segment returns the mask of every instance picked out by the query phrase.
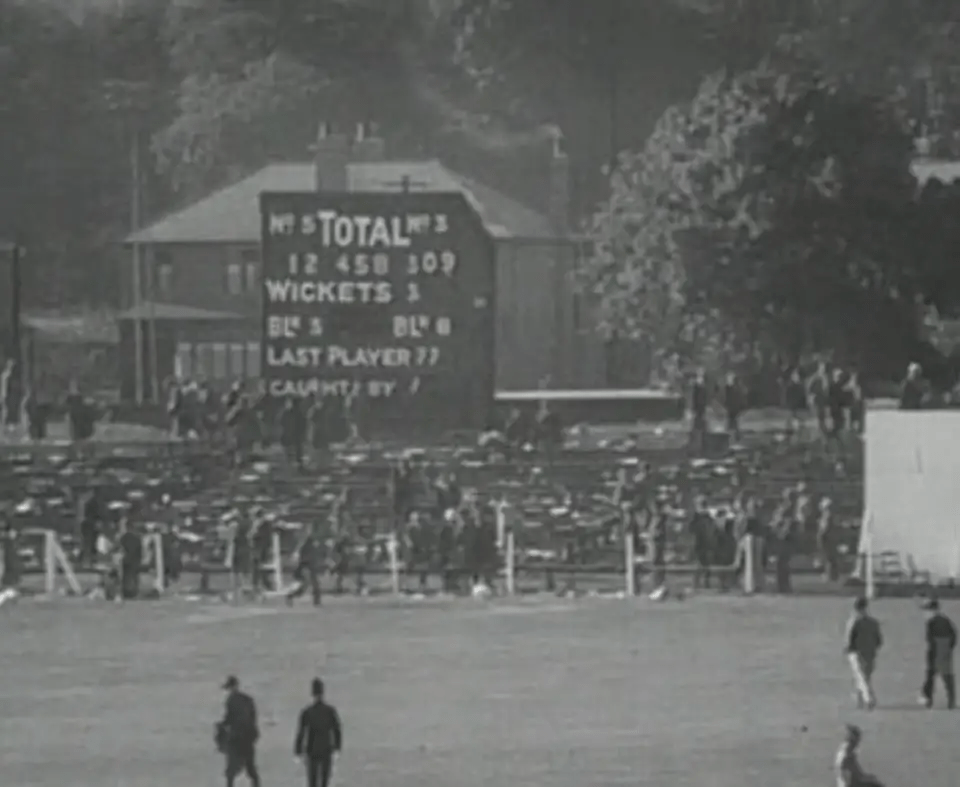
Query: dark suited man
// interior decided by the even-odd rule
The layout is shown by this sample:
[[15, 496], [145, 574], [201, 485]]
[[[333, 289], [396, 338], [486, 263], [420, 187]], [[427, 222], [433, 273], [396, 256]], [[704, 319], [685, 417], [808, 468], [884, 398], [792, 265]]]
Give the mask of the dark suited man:
[[260, 778], [256, 765], [255, 750], [259, 735], [256, 704], [251, 696], [241, 691], [238, 679], [234, 676], [229, 676], [223, 686], [227, 694], [224, 717], [219, 726], [218, 738], [222, 731], [222, 750], [226, 759], [225, 777], [227, 787], [232, 787], [237, 776], [245, 772], [253, 787], [260, 787]]
[[948, 707], [953, 710], [956, 706], [956, 684], [954, 674], [954, 654], [957, 643], [957, 631], [952, 621], [941, 611], [938, 599], [932, 599], [924, 606], [930, 614], [926, 626], [926, 670], [920, 698], [922, 705], [927, 708], [932, 708], [933, 702], [935, 680], [939, 676], [943, 682], [947, 697]]
[[341, 751], [342, 743], [342, 732], [340, 720], [336, 709], [324, 702], [324, 683], [319, 679], [313, 679], [311, 686], [313, 702], [301, 711], [293, 753], [304, 762], [307, 776], [307, 787], [328, 787], [332, 773], [334, 755]]

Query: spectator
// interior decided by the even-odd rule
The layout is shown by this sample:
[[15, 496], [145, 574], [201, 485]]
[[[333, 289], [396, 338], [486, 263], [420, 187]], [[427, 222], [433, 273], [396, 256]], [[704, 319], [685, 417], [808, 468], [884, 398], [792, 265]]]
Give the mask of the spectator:
[[746, 409], [747, 399], [745, 390], [735, 373], [731, 372], [727, 375], [722, 392], [723, 404], [726, 414], [726, 428], [732, 442], [739, 443], [741, 438], [740, 419]]
[[708, 430], [707, 419], [707, 409], [710, 397], [708, 383], [703, 369], [698, 369], [690, 388], [688, 405], [691, 419], [690, 444], [694, 451], [703, 451]]
[[279, 422], [280, 441], [288, 461], [299, 469], [303, 469], [304, 459], [304, 446], [306, 427], [304, 415], [299, 402], [290, 396], [284, 403]]
[[810, 378], [807, 385], [807, 394], [808, 400], [815, 413], [819, 429], [822, 436], [827, 436], [830, 432], [827, 419], [829, 407], [830, 376], [825, 362], [820, 362], [815, 373]]
[[908, 367], [906, 375], [901, 387], [899, 406], [900, 410], [918, 410], [923, 407], [927, 391], [925, 380], [923, 379], [921, 365], [912, 362]]
[[695, 501], [694, 510], [689, 527], [694, 546], [694, 553], [696, 565], [693, 579], [695, 589], [702, 587], [709, 588], [711, 581], [711, 566], [714, 560], [715, 545], [717, 538], [717, 526], [707, 510], [705, 497], [699, 494]]
[[543, 452], [550, 461], [563, 446], [564, 440], [564, 431], [561, 419], [549, 406], [546, 400], [542, 400], [539, 405], [535, 421], [535, 440], [538, 450]]
[[504, 434], [507, 449], [511, 458], [517, 457], [522, 451], [530, 436], [530, 430], [528, 422], [519, 408], [512, 408], [505, 423]]
[[839, 554], [838, 533], [832, 510], [832, 503], [829, 497], [821, 498], [819, 506], [819, 514], [817, 532], [817, 548], [825, 579], [830, 582], [836, 582], [839, 578]]
[[865, 400], [864, 393], [861, 386], [858, 373], [854, 372], [849, 377], [846, 387], [846, 400], [848, 411], [848, 423], [851, 430], [857, 434], [862, 434], [864, 428], [865, 418]]
[[20, 413], [20, 404], [18, 387], [19, 383], [16, 362], [11, 359], [6, 361], [4, 368], [0, 376], [0, 421], [5, 432], [16, 427]]
[[845, 427], [845, 417], [847, 409], [847, 390], [843, 370], [836, 368], [832, 371], [827, 391], [827, 401], [830, 418], [830, 435], [835, 438], [839, 438]]
[[809, 403], [801, 372], [798, 368], [793, 368], [784, 384], [783, 401], [788, 413], [788, 422], [787, 427], [789, 432], [798, 434], [802, 432], [805, 426]]
[[311, 401], [306, 414], [308, 440], [311, 450], [315, 453], [322, 453], [328, 448], [329, 444], [327, 425], [328, 414], [323, 397], [317, 394]]
[[170, 430], [172, 436], [182, 439], [186, 439], [192, 429], [191, 419], [188, 406], [187, 393], [190, 384], [186, 382], [173, 381], [168, 394], [167, 412], [171, 425]]

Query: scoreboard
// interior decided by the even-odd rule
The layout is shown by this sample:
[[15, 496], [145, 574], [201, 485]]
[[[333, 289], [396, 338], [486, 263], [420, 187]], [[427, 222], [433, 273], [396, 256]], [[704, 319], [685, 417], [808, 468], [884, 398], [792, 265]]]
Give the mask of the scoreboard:
[[262, 193], [263, 374], [270, 397], [352, 397], [359, 401], [366, 421], [423, 431], [483, 427], [492, 406], [494, 381], [494, 246], [481, 220], [461, 193]]

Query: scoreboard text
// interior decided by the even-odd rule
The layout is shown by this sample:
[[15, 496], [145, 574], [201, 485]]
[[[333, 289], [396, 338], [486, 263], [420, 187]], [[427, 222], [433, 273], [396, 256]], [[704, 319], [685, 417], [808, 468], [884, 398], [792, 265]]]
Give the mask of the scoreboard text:
[[475, 421], [463, 408], [492, 396], [492, 332], [493, 268], [492, 247], [476, 214], [460, 194], [296, 194], [262, 194], [264, 334], [262, 366], [268, 393], [275, 397], [352, 397], [371, 401], [371, 411], [440, 417], [445, 406], [447, 421]]

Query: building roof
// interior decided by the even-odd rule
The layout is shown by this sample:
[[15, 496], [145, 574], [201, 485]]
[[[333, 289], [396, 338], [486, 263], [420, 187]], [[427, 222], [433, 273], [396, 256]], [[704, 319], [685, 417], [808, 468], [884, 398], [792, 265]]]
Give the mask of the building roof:
[[[271, 164], [254, 174], [154, 223], [127, 238], [125, 242], [142, 244], [225, 242], [259, 243], [261, 226], [259, 198], [262, 192], [314, 191], [315, 175], [313, 163]], [[421, 161], [353, 162], [348, 167], [349, 191], [399, 192], [405, 179], [409, 181], [410, 190], [463, 193], [480, 215], [488, 231], [495, 239], [548, 239], [556, 236], [548, 218], [498, 191], [452, 171], [436, 160]]]
[[54, 314], [26, 314], [21, 317], [23, 325], [44, 340], [61, 344], [118, 344], [119, 334], [114, 313], [94, 312], [94, 313], [70, 315]]
[[216, 311], [201, 308], [175, 304], [145, 301], [118, 315], [117, 320], [130, 320], [191, 321], [225, 321], [244, 320], [243, 316], [236, 313]]

